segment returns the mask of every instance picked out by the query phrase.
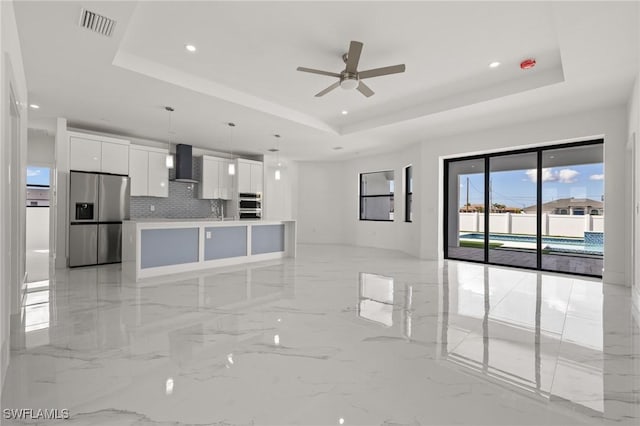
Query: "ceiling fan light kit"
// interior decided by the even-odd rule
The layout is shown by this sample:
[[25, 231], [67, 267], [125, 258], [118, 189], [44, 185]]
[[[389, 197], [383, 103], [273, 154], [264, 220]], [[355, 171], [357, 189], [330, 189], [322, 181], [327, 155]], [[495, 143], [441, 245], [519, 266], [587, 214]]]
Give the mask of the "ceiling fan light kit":
[[376, 77], [405, 72], [405, 64], [391, 66], [368, 70], [360, 72], [357, 69], [363, 46], [363, 43], [356, 41], [351, 41], [349, 51], [341, 56], [346, 65], [345, 69], [339, 73], [330, 72], [303, 67], [297, 67], [298, 71], [311, 73], [338, 78], [340, 80], [315, 95], [315, 97], [321, 97], [339, 86], [344, 90], [351, 90], [356, 89], [366, 97], [372, 96], [375, 92], [360, 80]]

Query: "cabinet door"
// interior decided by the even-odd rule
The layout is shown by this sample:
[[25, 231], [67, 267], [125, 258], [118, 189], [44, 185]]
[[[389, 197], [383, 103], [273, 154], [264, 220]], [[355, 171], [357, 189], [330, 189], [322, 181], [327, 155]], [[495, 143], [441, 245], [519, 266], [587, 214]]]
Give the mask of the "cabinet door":
[[123, 175], [127, 175], [129, 171], [129, 145], [106, 142], [102, 142], [101, 161], [101, 171], [105, 173], [110, 173]]
[[249, 192], [256, 193], [263, 193], [263, 167], [262, 163], [259, 164], [251, 164], [251, 191]]
[[166, 166], [166, 153], [153, 152], [149, 151], [148, 154], [148, 162], [149, 166], [148, 171], [148, 195], [158, 197], [168, 197], [169, 188], [168, 175], [168, 169]]
[[217, 160], [204, 157], [202, 164], [202, 175], [200, 184], [202, 188], [202, 194], [201, 198], [206, 199], [213, 199], [218, 198], [218, 187], [219, 165]]
[[228, 160], [221, 160], [219, 163], [219, 198], [225, 200], [231, 200], [233, 192], [233, 176], [228, 174], [228, 167], [232, 162]]
[[69, 166], [70, 170], [90, 171], [99, 172], [101, 171], [101, 142], [94, 140], [76, 137], [70, 137], [69, 142]]
[[130, 159], [129, 165], [130, 187], [130, 196], [148, 196], [148, 182], [149, 184], [148, 175], [149, 173], [148, 152], [146, 151], [134, 149], [130, 149], [129, 155]]
[[238, 161], [237, 166], [236, 175], [238, 186], [238, 193], [249, 193], [253, 192], [251, 182], [251, 164]]

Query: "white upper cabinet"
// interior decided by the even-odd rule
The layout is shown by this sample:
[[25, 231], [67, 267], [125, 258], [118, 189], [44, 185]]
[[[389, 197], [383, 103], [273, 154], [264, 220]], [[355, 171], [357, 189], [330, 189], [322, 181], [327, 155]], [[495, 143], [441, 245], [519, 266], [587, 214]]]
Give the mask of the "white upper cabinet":
[[131, 147], [130, 152], [129, 177], [130, 177], [130, 196], [144, 196], [148, 195], [149, 169], [149, 156], [147, 151]]
[[228, 200], [232, 200], [233, 190], [233, 176], [228, 174], [228, 169], [229, 165], [234, 161], [231, 160], [223, 159], [220, 161], [219, 178], [219, 183], [220, 199]]
[[108, 173], [123, 175], [127, 175], [129, 171], [129, 141], [103, 136], [87, 134], [75, 132], [69, 132], [69, 164], [70, 170], [86, 171]]
[[262, 194], [263, 190], [263, 163], [252, 163], [251, 166], [251, 193], [258, 193]]
[[101, 147], [102, 143], [100, 141], [72, 136], [69, 140], [69, 166], [70, 170], [77, 170], [86, 171], [101, 172]]
[[128, 175], [129, 169], [129, 146], [124, 144], [111, 143], [107, 142], [102, 142], [101, 168], [102, 172], [123, 175]]
[[251, 163], [247, 162], [243, 160], [237, 160], [237, 168], [236, 172], [237, 176], [238, 190], [239, 193], [249, 193], [253, 192], [251, 182]]
[[169, 197], [169, 172], [166, 164], [166, 160], [168, 152], [162, 152], [148, 151], [148, 195], [156, 197]]
[[237, 183], [238, 181], [237, 189], [238, 193], [263, 193], [263, 163], [257, 161], [241, 159], [237, 159]]
[[200, 171], [198, 191], [198, 197], [202, 199], [214, 199], [219, 198], [219, 173], [220, 165], [217, 158], [208, 156], [204, 156], [199, 159], [201, 167], [200, 166]]
[[168, 170], [166, 166], [166, 158], [168, 150], [143, 146], [132, 145], [129, 152], [130, 158], [129, 174], [131, 181], [131, 196], [141, 196], [168, 197], [169, 193]]
[[228, 165], [232, 162], [226, 159], [204, 155], [200, 160], [201, 164], [200, 176], [198, 176], [200, 182], [198, 188], [198, 197], [202, 199], [223, 199], [227, 200], [232, 198], [233, 180], [233, 176], [228, 175]]

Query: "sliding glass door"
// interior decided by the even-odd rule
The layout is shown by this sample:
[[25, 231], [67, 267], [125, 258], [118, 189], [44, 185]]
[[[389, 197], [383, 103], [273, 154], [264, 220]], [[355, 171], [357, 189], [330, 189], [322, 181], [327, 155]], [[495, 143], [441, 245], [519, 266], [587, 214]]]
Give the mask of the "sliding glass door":
[[532, 152], [518, 154], [504, 155], [489, 158], [490, 166], [488, 196], [489, 200], [489, 245], [488, 262], [495, 264], [533, 268], [537, 268], [537, 195], [536, 184], [537, 152]]
[[484, 217], [485, 201], [485, 158], [469, 159], [448, 163], [447, 184], [447, 227], [445, 236], [448, 254], [453, 258], [464, 259], [475, 261], [483, 261], [485, 256], [484, 250], [485, 244], [484, 228], [485, 224]]
[[444, 249], [446, 258], [594, 276], [602, 276], [604, 236], [604, 193], [603, 140], [584, 142], [445, 160], [445, 210]]
[[554, 271], [591, 275], [602, 275], [603, 264], [604, 226], [604, 180], [603, 145], [594, 145], [545, 150], [542, 156], [542, 249], [542, 269]]

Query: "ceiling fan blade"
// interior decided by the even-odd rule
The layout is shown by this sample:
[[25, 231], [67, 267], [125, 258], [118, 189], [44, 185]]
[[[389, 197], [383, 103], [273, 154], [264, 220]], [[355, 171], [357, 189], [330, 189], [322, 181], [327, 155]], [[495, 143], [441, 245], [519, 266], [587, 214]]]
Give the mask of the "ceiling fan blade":
[[357, 90], [361, 92], [364, 96], [369, 97], [375, 94], [374, 93], [366, 84], [364, 84], [361, 80], [358, 85]]
[[404, 63], [399, 65], [391, 66], [374, 69], [363, 71], [358, 73], [358, 78], [363, 79], [381, 76], [392, 74], [405, 72], [405, 67]]
[[363, 46], [363, 43], [356, 41], [351, 41], [348, 53], [347, 54], [346, 71], [350, 73], [357, 73], [357, 68], [362, 50]]
[[297, 70], [299, 71], [317, 74], [333, 77], [340, 78], [340, 74], [326, 71], [319, 70], [308, 68], [302, 67], [298, 67]]
[[320, 97], [333, 90], [337, 88], [340, 84], [340, 82], [338, 81], [315, 95], [315, 97]]

